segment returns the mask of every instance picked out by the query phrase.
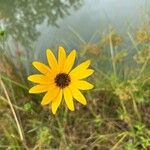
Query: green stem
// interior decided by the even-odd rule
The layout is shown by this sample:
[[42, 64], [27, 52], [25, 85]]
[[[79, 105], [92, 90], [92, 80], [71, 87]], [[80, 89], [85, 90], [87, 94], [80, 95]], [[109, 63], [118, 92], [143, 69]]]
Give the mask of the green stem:
[[124, 100], [120, 100], [121, 106], [125, 114], [127, 114], [127, 111], [123, 101]]
[[132, 93], [130, 92], [132, 98], [133, 106], [134, 111], [137, 116], [140, 121], [141, 119], [141, 117], [138, 111], [138, 108], [134, 97]]
[[62, 138], [63, 142], [65, 145], [66, 146], [67, 146], [67, 142], [65, 134], [65, 127], [67, 115], [68, 113], [67, 114], [68, 111], [66, 107], [65, 108], [64, 113], [62, 114], [64, 114], [61, 122], [59, 117], [58, 119], [57, 117], [57, 121], [60, 129], [60, 134]]
[[137, 78], [138, 80], [141, 76], [141, 75], [145, 69], [147, 65], [148, 61], [148, 60], [143, 64], [138, 77]]
[[131, 126], [131, 119], [124, 104], [123, 100], [120, 100], [120, 103], [125, 115], [127, 116], [128, 125]]
[[113, 71], [116, 78], [116, 65], [114, 60], [113, 62], [114, 56], [114, 51], [112, 41], [112, 37], [111, 33], [109, 37], [110, 43], [110, 49], [111, 57], [113, 69]]

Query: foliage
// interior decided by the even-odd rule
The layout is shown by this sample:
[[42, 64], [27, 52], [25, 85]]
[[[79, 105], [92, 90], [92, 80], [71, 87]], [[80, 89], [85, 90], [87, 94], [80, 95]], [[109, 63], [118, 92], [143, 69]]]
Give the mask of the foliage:
[[[144, 35], [144, 39], [142, 39], [141, 33], [135, 31], [135, 36], [123, 37], [115, 30], [110, 29], [108, 33], [104, 34], [97, 43], [86, 43], [81, 46], [79, 60], [86, 58], [92, 59], [93, 64], [92, 68], [95, 68], [95, 74], [89, 80], [95, 84], [95, 88], [90, 92], [86, 93], [88, 104], [87, 106], [83, 106], [76, 104], [76, 112], [69, 112], [65, 107], [61, 107], [56, 115], [51, 114], [48, 107], [44, 107], [40, 106], [41, 95], [39, 96], [29, 95], [28, 90], [29, 84], [26, 79], [26, 72], [22, 64], [21, 58], [26, 56], [22, 54], [16, 54], [16, 60], [12, 58], [11, 53], [8, 53], [4, 50], [9, 49], [5, 42], [5, 30], [0, 30], [0, 38], [1, 42], [0, 47], [0, 56], [1, 60], [0, 65], [0, 128], [0, 149], [10, 149], [14, 150], [27, 149], [40, 150], [47, 149], [77, 149], [82, 150], [87, 149], [118, 150], [136, 150], [140, 149], [147, 150], [150, 148], [150, 71], [150, 63], [149, 59], [150, 53], [150, 45], [148, 40], [144, 40], [148, 37]], [[131, 42], [131, 46], [134, 50], [133, 54], [124, 43], [126, 38]], [[14, 114], [11, 106], [13, 106], [15, 112]], [[147, 31], [144, 31], [144, 34], [148, 35]], [[13, 13], [10, 9], [8, 13]], [[15, 1], [19, 4], [22, 2]], [[140, 38], [136, 38], [137, 34]]]

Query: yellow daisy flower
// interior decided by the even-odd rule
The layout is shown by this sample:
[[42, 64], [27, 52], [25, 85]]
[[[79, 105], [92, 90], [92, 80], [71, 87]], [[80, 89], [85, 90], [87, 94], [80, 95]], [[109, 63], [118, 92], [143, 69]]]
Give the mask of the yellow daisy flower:
[[46, 105], [51, 103], [51, 106], [53, 114], [55, 114], [62, 100], [63, 96], [66, 104], [68, 108], [72, 111], [74, 111], [74, 107], [73, 98], [77, 100], [79, 102], [84, 105], [87, 103], [85, 98], [80, 91], [81, 90], [85, 90], [92, 89], [93, 85], [87, 81], [81, 80], [93, 74], [94, 70], [88, 68], [91, 62], [88, 60], [82, 63], [73, 69], [71, 68], [73, 67], [76, 55], [76, 51], [74, 50], [73, 49], [67, 58], [66, 53], [63, 47], [59, 47], [58, 54], [58, 62], [56, 59], [54, 55], [50, 49], [46, 49], [46, 53], [49, 66], [37, 61], [35, 61], [32, 63], [35, 68], [43, 74], [38, 74], [28, 76], [28, 80], [38, 84], [38, 85], [33, 86], [29, 91], [29, 93], [41, 93], [46, 92], [42, 100], [41, 105]]

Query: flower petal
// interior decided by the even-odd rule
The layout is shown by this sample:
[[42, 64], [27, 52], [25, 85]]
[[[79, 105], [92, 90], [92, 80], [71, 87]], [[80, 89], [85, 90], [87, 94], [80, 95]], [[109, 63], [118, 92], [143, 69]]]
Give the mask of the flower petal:
[[51, 74], [52, 73], [50, 68], [44, 64], [40, 62], [36, 61], [32, 62], [33, 66], [42, 73], [46, 75], [47, 74]]
[[53, 53], [50, 49], [47, 49], [46, 52], [48, 63], [52, 70], [53, 69], [55, 70], [59, 68], [58, 67], [57, 61]]
[[82, 71], [87, 69], [89, 66], [91, 62], [92, 61], [88, 60], [84, 62], [79, 65], [70, 72], [71, 76], [73, 74], [79, 73], [82, 69]]
[[78, 72], [72, 72], [69, 74], [72, 80], [81, 79], [83, 79], [89, 76], [94, 73], [94, 70], [90, 69], [85, 69], [87, 70], [81, 70]]
[[52, 113], [55, 114], [61, 102], [62, 98], [62, 90], [60, 90], [60, 91], [56, 98], [52, 101], [52, 106], [51, 104], [52, 109]]
[[69, 88], [67, 87], [63, 89], [64, 96], [65, 102], [68, 108], [72, 111], [74, 111], [74, 105], [72, 95]]
[[35, 83], [46, 84], [50, 84], [54, 83], [54, 82], [53, 78], [50, 78], [44, 75], [40, 74], [36, 74], [34, 75], [30, 75], [28, 78], [29, 81], [31, 81]]
[[88, 104], [87, 103], [85, 97], [83, 95], [75, 86], [72, 85], [68, 87], [70, 88], [73, 98], [74, 98], [79, 102], [84, 105]]
[[49, 90], [45, 95], [42, 100], [41, 105], [46, 105], [50, 103], [55, 97], [56, 99], [56, 97], [58, 94], [60, 90], [59, 88], [55, 86], [51, 86]]
[[77, 80], [79, 81], [75, 82], [76, 87], [79, 89], [84, 90], [88, 90], [93, 88], [94, 86], [90, 83], [86, 81], [81, 80]]
[[42, 93], [48, 91], [49, 87], [49, 85], [35, 85], [37, 86], [33, 86], [29, 91], [29, 93]]
[[66, 53], [64, 48], [60, 46], [59, 48], [58, 55], [58, 63], [60, 72], [62, 72], [65, 64], [66, 58]]
[[72, 51], [68, 56], [65, 63], [63, 71], [66, 73], [70, 72], [70, 71], [72, 68], [73, 67], [76, 55], [76, 51], [74, 50], [72, 50]]

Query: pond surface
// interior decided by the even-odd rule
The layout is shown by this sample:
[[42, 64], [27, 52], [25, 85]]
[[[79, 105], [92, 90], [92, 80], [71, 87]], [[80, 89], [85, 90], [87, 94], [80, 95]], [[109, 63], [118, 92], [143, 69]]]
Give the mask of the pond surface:
[[120, 33], [124, 33], [128, 31], [133, 30], [139, 25], [143, 23], [146, 18], [148, 17], [145, 10], [149, 10], [149, 6], [150, 1], [146, 0], [128, 0], [124, 1], [116, 0], [42, 0], [12, 0], [14, 1], [6, 0], [0, 0], [0, 26], [6, 30], [6, 35], [7, 42], [10, 48], [12, 55], [15, 55], [16, 50], [23, 51], [25, 55], [28, 55], [30, 51], [34, 51], [34, 57], [39, 59], [44, 57], [45, 53], [42, 52], [49, 47], [56, 50], [58, 45], [65, 45], [66, 48], [70, 50], [70, 49], [74, 48], [78, 49], [81, 44], [89, 42], [96, 42], [100, 38], [101, 34], [107, 31], [110, 26], [116, 28]]

